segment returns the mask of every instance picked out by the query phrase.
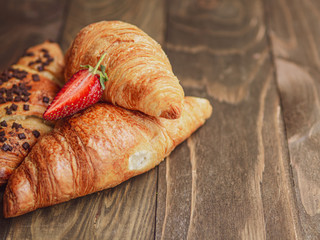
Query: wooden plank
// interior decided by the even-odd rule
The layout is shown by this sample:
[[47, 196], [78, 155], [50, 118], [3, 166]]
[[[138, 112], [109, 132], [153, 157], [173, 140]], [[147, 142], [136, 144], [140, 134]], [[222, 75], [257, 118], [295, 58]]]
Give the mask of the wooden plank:
[[202, 1], [190, 0], [184, 1], [175, 0], [167, 2], [169, 8], [166, 38], [167, 52], [174, 70], [188, 94], [208, 97], [213, 105], [213, 117], [174, 152], [159, 168], [159, 177], [156, 229], [156, 239], [300, 239], [300, 226], [298, 221], [288, 157], [288, 152], [282, 119], [282, 115], [273, 72], [274, 70], [266, 36], [262, 2], [253, 0], [241, 1]]
[[10, 228], [7, 232], [5, 239], [45, 239], [84, 239], [149, 239], [154, 236], [152, 231], [154, 219], [156, 177], [155, 170], [152, 171], [128, 181], [113, 189], [107, 190], [57, 205], [43, 209], [12, 219]]
[[31, 46], [38, 44], [48, 39], [57, 41], [59, 37], [59, 31], [62, 26], [64, 9], [66, 5], [66, 1], [60, 0], [55, 1], [51, 0], [47, 1], [11, 0], [13, 1], [1, 1], [0, 16], [0, 33], [1, 50], [0, 59], [0, 69], [3, 69], [9, 66], [13, 63], [23, 54], [24, 50]]
[[164, 37], [164, 30], [165, 24], [164, 2], [155, 0], [147, 1], [149, 0], [107, 0], [109, 1], [101, 0], [90, 1], [80, 0], [73, 0], [70, 9], [67, 20], [67, 24], [63, 32], [62, 49], [67, 50], [76, 34], [84, 27], [89, 24], [94, 22], [106, 20], [119, 20], [131, 23], [137, 26], [146, 32], [158, 42], [162, 44]]
[[[40, 1], [16, 0], [11, 1], [1, 1], [0, 16], [0, 33], [1, 50], [0, 59], [0, 69], [2, 70], [16, 61], [24, 52], [24, 50], [33, 45], [39, 44], [45, 40], [49, 39], [57, 41], [59, 37], [59, 32], [63, 23], [63, 13], [67, 2], [60, 0]], [[16, 220], [4, 219], [2, 211], [2, 198], [4, 190], [4, 187], [0, 187], [0, 239], [7, 239], [9, 231], [16, 231], [14, 226]], [[25, 228], [31, 224], [25, 222]], [[19, 238], [26, 238], [22, 234]]]
[[294, 177], [295, 192], [299, 209], [299, 219], [302, 225], [302, 235], [304, 239], [320, 239], [320, 231], [319, 227], [320, 221], [320, 152], [319, 148], [320, 136], [320, 109], [319, 105], [320, 79], [320, 49], [319, 45], [320, 33], [319, 25], [320, 17], [320, 2], [316, 0], [295, 1], [283, 0], [264, 1], [266, 6], [272, 49], [275, 61], [277, 81], [280, 93], [284, 114], [284, 118], [288, 139], [290, 154], [290, 162]]

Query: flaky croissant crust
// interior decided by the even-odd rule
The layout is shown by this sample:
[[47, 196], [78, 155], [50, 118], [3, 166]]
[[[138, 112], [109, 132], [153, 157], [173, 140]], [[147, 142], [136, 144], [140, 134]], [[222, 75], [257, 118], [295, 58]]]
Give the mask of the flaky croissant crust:
[[188, 97], [184, 100], [181, 118], [174, 120], [152, 117], [135, 111], [131, 111], [108, 104], [97, 104], [70, 118], [62, 120], [56, 125], [54, 131], [44, 136], [39, 140], [25, 160], [10, 178], [4, 196], [4, 217], [10, 217], [17, 216], [41, 207], [52, 205], [108, 188], [115, 186], [132, 177], [147, 171], [158, 164], [180, 143], [188, 137], [199, 127], [200, 127], [211, 114], [212, 109], [210, 103], [204, 99]]
[[109, 80], [106, 84], [106, 88], [103, 95], [104, 100], [123, 107], [127, 109], [138, 110], [152, 116], [158, 116], [171, 119], [177, 119], [181, 114], [184, 92], [177, 78], [173, 73], [169, 60], [159, 44], [137, 27], [133, 25], [119, 21], [103, 21], [89, 25], [81, 30], [76, 37], [72, 45], [66, 55], [66, 62], [65, 77], [68, 79], [81, 68], [80, 65], [88, 65], [95, 66], [102, 54], [107, 51], [107, 55], [103, 62], [107, 69], [107, 73]]

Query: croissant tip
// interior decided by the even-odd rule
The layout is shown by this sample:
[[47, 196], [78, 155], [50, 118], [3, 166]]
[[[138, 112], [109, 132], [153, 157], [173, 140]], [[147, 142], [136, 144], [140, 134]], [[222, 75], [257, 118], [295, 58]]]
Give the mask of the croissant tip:
[[179, 105], [175, 105], [171, 104], [169, 108], [161, 112], [160, 117], [170, 119], [176, 119], [180, 118], [182, 110], [182, 108], [181, 104]]

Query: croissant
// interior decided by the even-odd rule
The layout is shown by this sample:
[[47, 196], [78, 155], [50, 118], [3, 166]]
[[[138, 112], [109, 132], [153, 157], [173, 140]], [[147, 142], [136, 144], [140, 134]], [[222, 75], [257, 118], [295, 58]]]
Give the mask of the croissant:
[[179, 119], [171, 120], [149, 116], [136, 111], [131, 111], [106, 103], [99, 103], [70, 118], [61, 120], [57, 123], [53, 131], [42, 137], [35, 145], [25, 160], [13, 174], [9, 180], [4, 195], [4, 216], [8, 218], [20, 215], [39, 208], [56, 204], [108, 188], [113, 187], [132, 177], [150, 170], [162, 161], [175, 147], [189, 136], [210, 117], [212, 109], [210, 103], [205, 99], [200, 98], [186, 97], [183, 105], [182, 114]]
[[36, 141], [39, 136], [51, 130], [51, 124], [42, 120], [42, 115], [50, 102], [59, 90], [62, 82], [64, 59], [61, 49], [56, 43], [47, 41], [39, 45], [29, 48], [24, 55], [18, 61], [16, 65], [13, 65], [3, 72], [0, 77], [0, 185], [5, 184], [13, 171], [21, 162], [28, 153]]
[[103, 100], [123, 107], [127, 109], [138, 110], [148, 115], [173, 119], [178, 118], [181, 114], [184, 92], [177, 78], [173, 73], [169, 60], [159, 44], [137, 27], [130, 24], [118, 21], [103, 21], [89, 25], [81, 30], [76, 37], [66, 54], [66, 61], [65, 78], [68, 79], [75, 73], [80, 70], [81, 65], [88, 65], [95, 66], [103, 53], [108, 53], [102, 63], [106, 68], [109, 79], [106, 83], [106, 88], [103, 94]]

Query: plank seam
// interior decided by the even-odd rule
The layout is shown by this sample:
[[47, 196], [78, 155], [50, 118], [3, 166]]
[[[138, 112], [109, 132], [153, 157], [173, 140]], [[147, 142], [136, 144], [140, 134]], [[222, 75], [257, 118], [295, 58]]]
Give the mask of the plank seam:
[[[271, 61], [271, 65], [273, 69], [273, 81], [275, 82], [275, 86], [279, 101], [280, 109], [279, 120], [283, 121], [282, 122], [281, 127], [283, 129], [283, 133], [286, 140], [284, 143], [285, 144], [284, 148], [287, 149], [287, 163], [289, 171], [289, 182], [291, 193], [293, 198], [293, 202], [295, 207], [297, 206], [297, 198], [295, 192], [295, 184], [293, 175], [293, 171], [291, 163], [291, 154], [289, 148], [289, 144], [287, 134], [287, 130], [285, 124], [283, 112], [283, 100], [281, 97], [280, 87], [279, 87], [277, 75], [277, 68], [275, 62], [276, 58], [273, 52], [274, 47], [273, 46], [272, 40], [270, 36], [270, 30], [269, 21], [268, 21], [270, 18], [269, 13], [270, 9], [269, 8], [267, 3], [266, 5], [266, 0], [262, 0], [263, 10], [264, 8], [263, 15], [263, 20], [266, 27], [266, 37], [267, 45], [269, 49], [269, 53]], [[298, 225], [295, 230], [297, 239], [299, 239], [299, 235], [300, 235], [298, 227], [301, 226], [300, 218], [298, 217], [296, 218]]]

